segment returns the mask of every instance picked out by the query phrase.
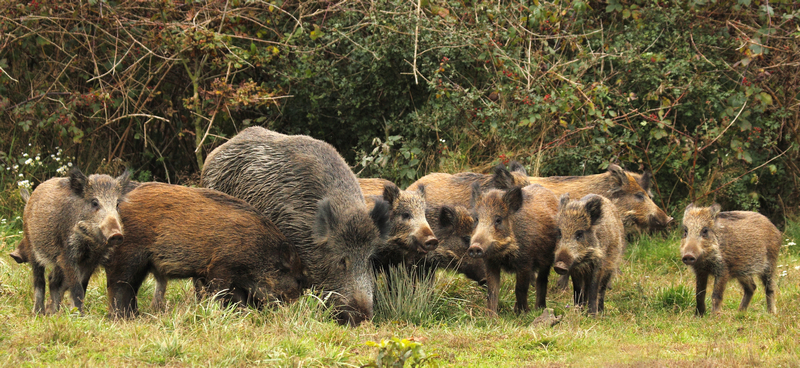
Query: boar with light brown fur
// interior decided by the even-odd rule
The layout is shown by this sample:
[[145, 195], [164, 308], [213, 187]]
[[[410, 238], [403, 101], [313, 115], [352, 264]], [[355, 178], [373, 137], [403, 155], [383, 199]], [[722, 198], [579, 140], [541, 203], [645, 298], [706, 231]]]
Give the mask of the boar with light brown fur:
[[505, 191], [494, 189], [482, 193], [477, 182], [473, 189], [474, 212], [477, 219], [477, 225], [472, 235], [471, 244], [468, 250], [470, 256], [483, 259], [486, 267], [487, 277], [487, 306], [491, 313], [497, 314], [501, 270], [517, 274], [515, 292], [516, 297], [515, 312], [525, 312], [529, 310], [527, 298], [529, 285], [534, 274], [537, 273], [536, 284], [536, 308], [544, 308], [546, 304], [547, 283], [556, 242], [555, 219], [557, 201], [553, 193], [540, 185], [530, 185], [523, 188], [515, 187]]
[[569, 274], [572, 279], [574, 290], [574, 304], [585, 306], [588, 302], [588, 311], [591, 316], [603, 312], [605, 295], [610, 280], [617, 271], [625, 245], [625, 234], [622, 222], [612, 202], [607, 198], [593, 194], [574, 201], [569, 201], [569, 194], [563, 194], [559, 200], [557, 222], [558, 244], [555, 250], [555, 261], [554, 270], [561, 275]]
[[455, 174], [433, 173], [426, 175], [410, 185], [406, 190], [415, 190], [421, 186], [425, 186], [427, 206], [440, 206], [444, 205], [470, 207], [472, 198], [473, 184], [477, 183], [482, 193], [491, 189], [508, 189], [514, 187], [521, 187], [528, 184], [527, 176], [518, 172], [511, 172], [501, 165], [494, 167], [492, 174], [482, 174], [467, 172]]
[[774, 297], [776, 286], [774, 279], [781, 241], [781, 233], [766, 217], [756, 212], [740, 211], [720, 212], [720, 205], [716, 204], [709, 207], [697, 207], [691, 204], [685, 209], [682, 227], [682, 239], [680, 249], [682, 262], [691, 267], [696, 275], [696, 314], [702, 316], [706, 313], [705, 299], [709, 274], [715, 278], [712, 296], [712, 313], [719, 312], [726, 285], [730, 278], [737, 279], [745, 292], [739, 307], [740, 312], [746, 310], [756, 288], [753, 276], [759, 277], [765, 289], [767, 312], [776, 313]]

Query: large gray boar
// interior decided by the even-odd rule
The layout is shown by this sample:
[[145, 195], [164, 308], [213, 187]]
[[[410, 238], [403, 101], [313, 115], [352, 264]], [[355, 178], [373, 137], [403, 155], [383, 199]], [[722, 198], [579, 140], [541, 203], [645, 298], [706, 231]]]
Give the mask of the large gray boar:
[[132, 317], [138, 313], [137, 293], [148, 272], [155, 274], [158, 282], [153, 305], [157, 308], [162, 306], [167, 279], [196, 277], [209, 295], [221, 297], [223, 301], [244, 303], [258, 307], [274, 300], [288, 302], [298, 298], [305, 284], [302, 264], [293, 246], [263, 214], [242, 200], [211, 189], [186, 187], [159, 183], [146, 183], [131, 191], [121, 205], [119, 211], [126, 226], [126, 238], [105, 264], [109, 301], [109, 314], [113, 317]]
[[739, 307], [740, 312], [746, 310], [756, 288], [753, 276], [757, 275], [765, 287], [767, 311], [772, 314], [776, 312], [774, 297], [776, 287], [774, 277], [781, 241], [781, 233], [766, 217], [756, 212], [740, 211], [720, 212], [720, 205], [716, 204], [709, 207], [696, 207], [692, 203], [685, 209], [682, 229], [683, 233], [680, 250], [683, 263], [690, 266], [696, 274], [696, 314], [702, 316], [706, 312], [705, 299], [709, 274], [715, 278], [712, 296], [712, 313], [719, 312], [724, 290], [730, 277], [737, 279], [743, 288], [744, 294]]
[[[30, 261], [33, 273], [35, 313], [53, 313], [58, 312], [64, 290], [69, 289], [74, 306], [83, 314], [83, 302], [90, 277], [98, 265], [109, 256], [115, 246], [123, 241], [123, 227], [118, 210], [119, 203], [124, 200], [124, 195], [136, 184], [131, 182], [127, 171], [116, 179], [107, 175], [91, 175], [87, 178], [78, 168], [72, 168], [68, 178], [53, 178], [39, 185], [29, 197], [23, 213], [23, 240], [20, 245], [20, 257], [17, 261]], [[49, 277], [51, 301], [45, 310], [44, 306], [45, 288], [45, 266], [53, 267]]]
[[487, 305], [490, 313], [497, 314], [501, 269], [516, 274], [515, 294], [516, 298], [515, 311], [524, 313], [529, 310], [527, 298], [529, 285], [536, 272], [536, 308], [545, 308], [547, 285], [550, 269], [553, 263], [553, 252], [556, 242], [555, 218], [557, 206], [557, 201], [552, 192], [539, 185], [529, 185], [523, 188], [517, 187], [504, 191], [493, 189], [482, 193], [479, 184], [475, 183], [473, 189], [473, 210], [477, 216], [477, 223], [472, 236], [468, 254], [475, 258], [481, 258], [485, 261], [487, 280]]
[[572, 278], [574, 290], [574, 301], [576, 305], [588, 305], [589, 315], [595, 315], [604, 310], [605, 293], [611, 278], [617, 271], [625, 244], [625, 234], [623, 224], [613, 203], [607, 198], [592, 194], [575, 201], [569, 201], [569, 194], [565, 194], [560, 197], [557, 216], [558, 232], [558, 240], [555, 255], [554, 270], [561, 275], [569, 274]]
[[303, 135], [289, 136], [258, 127], [250, 127], [213, 151], [208, 157], [201, 176], [202, 185], [247, 201], [265, 214], [298, 249], [298, 253], [306, 266], [310, 284], [328, 293], [330, 302], [335, 308], [338, 322], [355, 325], [372, 317], [374, 281], [369, 260], [374, 251], [384, 243], [389, 230], [389, 205], [381, 199], [376, 200], [372, 212], [368, 210], [356, 177], [335, 149], [327, 143]]

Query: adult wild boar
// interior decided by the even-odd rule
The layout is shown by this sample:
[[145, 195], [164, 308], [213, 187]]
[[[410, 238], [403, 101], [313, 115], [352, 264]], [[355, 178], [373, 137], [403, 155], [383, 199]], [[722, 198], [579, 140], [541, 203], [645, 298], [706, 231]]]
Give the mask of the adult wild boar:
[[473, 184], [478, 183], [482, 192], [492, 189], [507, 189], [518, 186], [524, 186], [528, 184], [527, 176], [516, 172], [511, 172], [502, 165], [494, 166], [492, 174], [482, 174], [467, 172], [455, 174], [433, 173], [426, 175], [410, 185], [406, 190], [415, 190], [420, 186], [425, 186], [427, 206], [440, 206], [444, 205], [470, 207], [472, 198]]
[[201, 280], [208, 294], [222, 297], [226, 301], [245, 303], [259, 307], [272, 300], [289, 301], [298, 298], [305, 283], [302, 265], [295, 249], [274, 224], [246, 202], [214, 190], [158, 183], [145, 183], [129, 193], [119, 209], [123, 222], [126, 226], [126, 239], [115, 249], [114, 253], [105, 265], [109, 300], [109, 314], [114, 317], [130, 317], [138, 313], [136, 294], [149, 271], [156, 275], [158, 283], [154, 304], [161, 307], [167, 279], [194, 277]]
[[433, 230], [440, 242], [438, 247], [417, 260], [414, 264], [420, 274], [424, 277], [434, 272], [439, 268], [453, 270], [482, 285], [486, 284], [486, 268], [482, 259], [468, 256], [467, 251], [471, 243], [471, 235], [474, 228], [474, 219], [469, 210], [462, 206], [443, 206], [426, 209], [426, 216]]
[[386, 243], [381, 245], [373, 255], [372, 262], [375, 269], [385, 273], [392, 267], [420, 258], [430, 251], [436, 248], [439, 242], [428, 223], [425, 212], [426, 207], [424, 186], [419, 187], [417, 191], [403, 191], [390, 181], [383, 179], [358, 179], [362, 192], [367, 203], [368, 208], [372, 208], [375, 199], [384, 199], [391, 207], [389, 218], [390, 228]]
[[776, 286], [774, 277], [781, 241], [781, 233], [766, 217], [756, 212], [744, 211], [719, 212], [721, 208], [718, 203], [708, 207], [696, 207], [692, 203], [685, 209], [682, 228], [683, 235], [680, 248], [682, 261], [693, 269], [696, 275], [696, 314], [701, 316], [706, 313], [705, 298], [709, 274], [715, 278], [712, 296], [712, 314], [719, 311], [725, 288], [729, 279], [735, 277], [743, 288], [744, 294], [739, 307], [740, 312], [746, 310], [757, 287], [752, 276], [757, 275], [765, 287], [767, 311], [772, 314], [776, 312], [774, 297]]
[[625, 243], [625, 233], [622, 221], [612, 202], [607, 198], [594, 194], [587, 195], [579, 200], [569, 201], [569, 194], [565, 194], [560, 197], [557, 216], [558, 232], [558, 244], [555, 250], [555, 261], [554, 270], [561, 275], [569, 274], [572, 278], [574, 290], [574, 301], [576, 305], [588, 305], [588, 311], [591, 316], [603, 311], [605, 295], [610, 280], [617, 271]]
[[517, 187], [504, 191], [493, 189], [483, 193], [477, 183], [473, 187], [474, 211], [477, 215], [477, 225], [473, 233], [468, 253], [472, 257], [484, 259], [487, 275], [487, 306], [492, 313], [497, 313], [501, 269], [517, 274], [515, 292], [516, 297], [515, 312], [525, 312], [529, 310], [527, 299], [528, 288], [534, 273], [537, 272], [536, 285], [536, 308], [544, 308], [546, 304], [547, 281], [553, 261], [553, 253], [556, 243], [556, 233], [555, 220], [557, 201], [552, 192], [539, 185], [529, 185], [523, 188]]
[[368, 210], [356, 177], [335, 149], [327, 143], [303, 135], [289, 136], [258, 127], [252, 127], [242, 131], [230, 140], [216, 149], [208, 156], [201, 175], [201, 184], [246, 201], [265, 214], [298, 249], [299, 255], [306, 267], [311, 285], [329, 294], [328, 300], [337, 310], [336, 315], [339, 322], [355, 325], [372, 317], [374, 281], [369, 260], [374, 251], [384, 242], [389, 230], [389, 205], [381, 199], [376, 199], [373, 210]]
[[51, 302], [47, 307], [47, 314], [59, 311], [63, 291], [69, 289], [74, 306], [82, 313], [85, 294], [91, 276], [96, 268], [124, 238], [123, 226], [117, 209], [124, 196], [135, 184], [130, 181], [128, 171], [116, 178], [105, 175], [91, 175], [87, 178], [78, 168], [72, 168], [67, 178], [52, 178], [40, 184], [33, 192], [27, 201], [23, 215], [23, 240], [20, 245], [18, 262], [27, 260], [31, 263], [34, 285], [34, 313], [45, 313], [44, 299], [45, 295], [45, 266], [53, 266], [49, 277]]

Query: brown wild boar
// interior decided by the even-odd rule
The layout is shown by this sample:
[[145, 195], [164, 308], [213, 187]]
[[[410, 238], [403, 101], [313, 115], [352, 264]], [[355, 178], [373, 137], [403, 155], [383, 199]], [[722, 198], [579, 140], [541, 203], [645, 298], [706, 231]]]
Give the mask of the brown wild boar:
[[555, 251], [555, 261], [554, 270], [561, 275], [569, 274], [573, 282], [575, 304], [585, 306], [588, 302], [588, 311], [591, 316], [603, 312], [605, 295], [610, 280], [617, 271], [625, 244], [625, 233], [623, 224], [613, 203], [607, 198], [593, 194], [585, 196], [579, 200], [569, 201], [569, 193], [560, 196], [557, 219], [558, 229], [558, 244]]
[[356, 325], [372, 317], [374, 281], [370, 257], [379, 246], [384, 243], [389, 230], [389, 205], [381, 199], [376, 199], [372, 211], [368, 210], [356, 177], [335, 149], [327, 143], [303, 135], [289, 136], [258, 127], [250, 127], [210, 153], [201, 174], [201, 184], [244, 200], [266, 215], [295, 246], [306, 267], [311, 285], [327, 294], [327, 300], [335, 308], [338, 322]]
[[421, 277], [426, 277], [440, 268], [453, 270], [462, 274], [468, 278], [475, 281], [480, 285], [486, 285], [486, 269], [482, 259], [468, 256], [467, 251], [471, 243], [471, 235], [474, 228], [474, 219], [469, 210], [462, 206], [443, 206], [426, 209], [426, 215], [433, 230], [440, 242], [438, 247], [417, 260], [413, 266], [417, 268], [417, 272]]
[[525, 312], [529, 310], [527, 299], [528, 288], [534, 273], [537, 272], [536, 287], [536, 308], [544, 308], [546, 304], [547, 283], [556, 242], [555, 220], [557, 201], [550, 191], [539, 185], [529, 185], [523, 188], [517, 187], [504, 191], [493, 189], [482, 193], [478, 183], [473, 186], [473, 209], [477, 216], [477, 225], [473, 233], [468, 253], [472, 257], [483, 258], [486, 266], [488, 295], [487, 308], [495, 315], [497, 311], [501, 269], [516, 274], [516, 297], [515, 312]]
[[720, 204], [715, 204], [709, 207], [696, 207], [692, 203], [685, 209], [682, 228], [682, 239], [680, 249], [682, 261], [691, 267], [696, 275], [696, 314], [702, 316], [706, 313], [705, 298], [709, 274], [715, 278], [712, 296], [712, 313], [719, 312], [725, 288], [729, 279], [735, 277], [743, 288], [744, 294], [739, 307], [740, 312], [746, 310], [757, 287], [752, 276], [757, 275], [765, 287], [767, 312], [776, 313], [774, 297], [776, 286], [774, 277], [781, 241], [781, 233], [766, 217], [756, 212], [744, 211], [720, 212]]
[[528, 185], [527, 175], [508, 171], [502, 164], [493, 168], [493, 174], [482, 174], [467, 172], [455, 174], [433, 173], [426, 175], [410, 185], [406, 190], [412, 191], [421, 186], [425, 186], [426, 202], [428, 206], [440, 206], [444, 205], [470, 207], [472, 197], [472, 187], [474, 183], [479, 183], [482, 192], [491, 189], [506, 189]]
[[[167, 279], [195, 277], [206, 287], [206, 293], [220, 297], [225, 301], [245, 303], [257, 307], [274, 300], [291, 301], [299, 297], [305, 282], [302, 265], [295, 249], [273, 224], [258, 211], [245, 202], [215, 190], [158, 183], [145, 183], [129, 193], [119, 210], [126, 228], [126, 238], [105, 265], [109, 300], [109, 314], [113, 317], [130, 317], [138, 313], [136, 294], [149, 271], [154, 273], [159, 281], [159, 289], [165, 289]], [[163, 290], [158, 290], [157, 295], [155, 304], [163, 305]]]
[[424, 186], [419, 187], [417, 191], [402, 191], [394, 184], [387, 180], [381, 179], [358, 179], [362, 192], [367, 203], [368, 209], [372, 208], [375, 198], [384, 199], [391, 207], [389, 217], [390, 228], [386, 243], [381, 245], [372, 256], [372, 263], [376, 270], [383, 272], [387, 271], [391, 267], [395, 267], [406, 262], [423, 257], [426, 253], [436, 248], [439, 242], [428, 223], [425, 213], [425, 199]]
[[34, 313], [45, 313], [44, 301], [45, 293], [45, 266], [53, 266], [49, 277], [50, 291], [50, 300], [46, 313], [58, 312], [63, 292], [69, 288], [74, 306], [83, 314], [83, 302], [90, 277], [96, 268], [123, 239], [123, 226], [117, 209], [125, 194], [133, 185], [127, 172], [116, 178], [105, 175], [91, 175], [87, 178], [79, 169], [73, 167], [67, 178], [52, 178], [40, 184], [33, 192], [27, 201], [23, 215], [23, 240], [20, 244], [18, 262], [29, 260], [32, 266], [34, 285]]

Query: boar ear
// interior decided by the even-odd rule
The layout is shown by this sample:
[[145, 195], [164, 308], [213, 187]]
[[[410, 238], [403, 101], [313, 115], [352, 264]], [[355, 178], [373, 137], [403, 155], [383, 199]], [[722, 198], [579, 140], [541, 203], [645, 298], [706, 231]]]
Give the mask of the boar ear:
[[370, 216], [373, 222], [378, 229], [380, 234], [380, 237], [384, 239], [387, 237], [390, 229], [390, 225], [389, 221], [390, 217], [389, 215], [391, 208], [388, 202], [378, 199], [376, 199], [372, 211], [370, 211]]
[[424, 200], [425, 198], [425, 184], [419, 184], [417, 187], [417, 191]]
[[522, 175], [527, 176], [527, 173], [524, 167], [520, 162], [516, 161], [511, 161], [508, 166], [508, 170], [513, 173], [514, 172], [522, 174]]
[[642, 188], [642, 189], [650, 195], [651, 194], [652, 174], [651, 172], [647, 171], [646, 171], [640, 175], [636, 181]]
[[565, 193], [561, 195], [559, 199], [559, 203], [557, 211], [560, 212], [565, 208], [568, 203], [569, 203], [570, 199], [569, 193]]
[[[328, 237], [330, 229], [334, 227], [337, 221], [332, 204], [329, 198], [324, 198], [318, 202], [318, 207], [315, 219], [315, 223], [313, 229], [313, 236], [320, 242], [324, 242], [323, 240]], [[380, 200], [376, 200], [376, 202], [384, 202]]]
[[602, 197], [595, 195], [591, 195], [589, 199], [586, 202], [585, 207], [586, 211], [590, 218], [592, 225], [596, 224], [598, 220], [602, 217]]
[[628, 183], [628, 179], [627, 175], [621, 167], [615, 164], [610, 164], [608, 168], [608, 173], [610, 174], [610, 178], [614, 184], [614, 186], [618, 188], [623, 187]]
[[26, 203], [27, 203], [30, 197], [30, 194], [26, 187], [20, 187], [20, 196], [22, 200]]
[[441, 207], [438, 211], [438, 219], [439, 227], [444, 229], [445, 228], [449, 228], [454, 226], [456, 221], [456, 213], [454, 208], [446, 205]]
[[123, 193], [127, 193], [128, 192], [136, 187], [136, 185], [132, 185], [130, 178], [131, 176], [131, 172], [130, 170], [126, 168], [122, 174], [115, 179], [119, 184], [119, 185], [122, 189]]
[[512, 213], [516, 212], [522, 207], [523, 201], [523, 197], [522, 188], [518, 187], [514, 187], [506, 192], [503, 196], [503, 201], [509, 208]]
[[480, 183], [475, 181], [472, 185], [472, 194], [470, 202], [470, 208], [475, 208], [480, 199], [481, 194], [481, 190]]
[[514, 186], [514, 177], [501, 163], [493, 168], [492, 187], [499, 189], [508, 189]]
[[391, 183], [385, 183], [383, 193], [382, 195], [384, 200], [389, 203], [389, 205], [393, 207], [398, 199], [400, 195], [399, 188], [395, 184]]
[[69, 172], [69, 180], [70, 188], [72, 192], [79, 196], [83, 196], [84, 188], [88, 180], [86, 176], [77, 167], [73, 167]]
[[684, 216], [683, 214], [684, 220], [686, 217], [690, 210], [695, 208], [694, 203], [689, 203], [691, 204], [687, 205], [684, 211]]
[[712, 219], [716, 220], [718, 214], [720, 213], [721, 209], [721, 205], [717, 203], [715, 203], [710, 207], [709, 208], [710, 214]]

